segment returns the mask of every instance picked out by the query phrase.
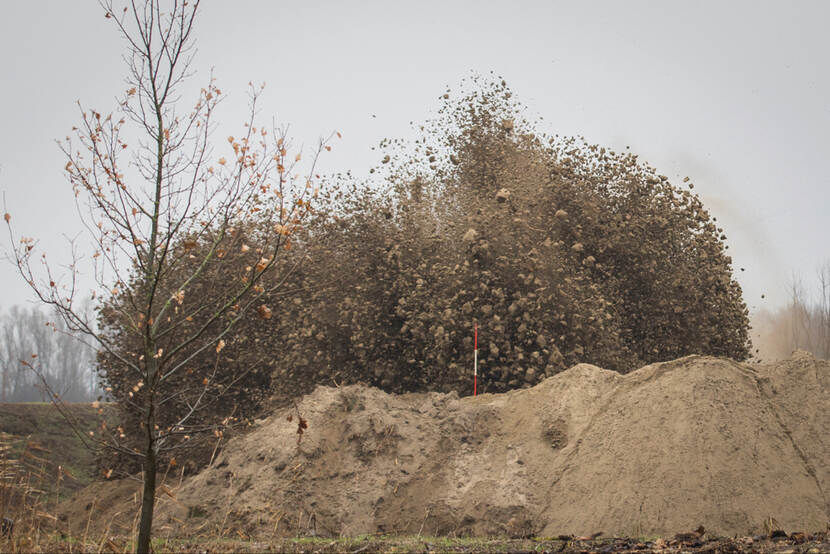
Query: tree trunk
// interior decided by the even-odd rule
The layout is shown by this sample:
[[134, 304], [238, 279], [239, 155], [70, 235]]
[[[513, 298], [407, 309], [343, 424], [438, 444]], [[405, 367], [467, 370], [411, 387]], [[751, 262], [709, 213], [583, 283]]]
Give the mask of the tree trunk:
[[151, 549], [150, 543], [151, 539], [151, 530], [153, 518], [156, 487], [157, 462], [152, 435], [152, 430], [148, 430], [148, 445], [145, 457], [144, 482], [138, 538], [136, 545], [136, 552], [139, 554], [151, 554]]

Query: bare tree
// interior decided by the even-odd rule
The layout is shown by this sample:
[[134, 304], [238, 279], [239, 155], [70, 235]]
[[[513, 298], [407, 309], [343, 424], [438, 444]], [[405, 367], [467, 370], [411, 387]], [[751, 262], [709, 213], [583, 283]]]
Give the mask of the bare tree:
[[[143, 469], [143, 487], [137, 552], [149, 552], [159, 455], [180, 444], [178, 439], [217, 429], [200, 424], [196, 416], [210, 405], [204, 400], [210, 385], [223, 371], [220, 358], [225, 338], [236, 322], [255, 307], [261, 317], [270, 317], [271, 310], [258, 300], [266, 291], [263, 276], [289, 274], [298, 261], [282, 255], [309, 213], [316, 194], [314, 164], [329, 139], [321, 140], [306, 171], [299, 174], [300, 155], [289, 155], [285, 129], [257, 126], [255, 119], [257, 98], [262, 88], [251, 87], [249, 116], [239, 137], [227, 137], [226, 154], [215, 154], [210, 140], [215, 111], [223, 95], [212, 77], [192, 103], [180, 100], [194, 54], [193, 29], [200, 1], [132, 1], [120, 10], [109, 0], [102, 2], [106, 17], [115, 23], [127, 46], [128, 84], [115, 112], [108, 115], [80, 106], [81, 120], [72, 137], [59, 143], [67, 159], [65, 169], [78, 201], [79, 215], [94, 242], [91, 260], [74, 254], [67, 276], [58, 277], [44, 255], [36, 254], [36, 242], [28, 237], [17, 240], [9, 225], [15, 265], [41, 301], [55, 308], [69, 331], [83, 334], [86, 343], [111, 355], [132, 378], [133, 386], [126, 402], [138, 415], [143, 448], [133, 450], [123, 440], [125, 430], [104, 428], [93, 438], [98, 444], [139, 459]], [[100, 300], [119, 296], [127, 301], [110, 304], [122, 324], [117, 335], [99, 330], [79, 305], [78, 271], [84, 261], [93, 269], [98, 288], [92, 294]], [[251, 254], [256, 260], [235, 268], [238, 278], [222, 284], [209, 308], [188, 293], [209, 266], [239, 257], [226, 256], [229, 248]], [[211, 350], [217, 358], [211, 374], [187, 385], [188, 400], [180, 412], [171, 415], [172, 398], [182, 391], [169, 391], [168, 382], [181, 382], [192, 359]], [[125, 333], [142, 346], [139, 354], [129, 355], [117, 347]], [[255, 235], [239, 232], [253, 218], [262, 223]], [[281, 286], [282, 279], [267, 280], [269, 289]]]
[[0, 402], [19, 402], [48, 400], [38, 376], [27, 370], [26, 364], [37, 365], [50, 390], [55, 391], [61, 399], [70, 402], [90, 402], [99, 394], [94, 366], [95, 352], [68, 332], [64, 322], [59, 317], [53, 320], [36, 307], [26, 309], [14, 306], [0, 317]]
[[817, 272], [817, 286], [812, 295], [808, 294], [807, 288], [800, 280], [793, 278], [791, 286], [791, 299], [789, 305], [785, 308], [789, 325], [789, 334], [788, 351], [799, 349], [808, 351], [821, 358], [830, 358], [830, 263], [825, 263]]
[[821, 268], [818, 273], [819, 290], [818, 291], [818, 300], [814, 307], [816, 324], [818, 328], [816, 341], [817, 343], [818, 356], [826, 359], [830, 359], [830, 262], [826, 262]]
[[830, 358], [830, 262], [826, 262], [818, 270], [816, 276], [816, 286], [805, 285], [803, 280], [794, 275], [790, 283], [790, 302], [776, 311], [765, 310], [755, 314], [753, 324], [758, 334], [756, 341], [759, 348], [759, 357], [763, 359], [775, 359], [786, 358], [795, 350], [800, 349], [810, 352], [817, 357], [826, 359]]

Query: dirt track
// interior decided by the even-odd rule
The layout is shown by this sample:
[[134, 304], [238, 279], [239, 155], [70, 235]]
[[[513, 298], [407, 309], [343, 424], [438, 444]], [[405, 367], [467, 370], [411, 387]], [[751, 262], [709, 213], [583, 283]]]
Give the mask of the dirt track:
[[791, 360], [762, 366], [694, 356], [646, 367], [624, 376], [583, 363], [528, 389], [474, 398], [435, 393], [397, 396], [361, 386], [320, 388], [300, 401], [299, 410], [310, 426], [297, 446], [296, 421], [285, 420], [293, 410], [281, 411], [262, 421], [249, 434], [232, 440], [211, 466], [175, 488], [175, 500], [161, 493], [155, 531], [163, 536], [172, 533], [264, 537], [308, 535], [333, 536], [381, 532], [414, 535], [577, 536], [603, 532], [604, 536], [671, 536], [704, 525], [708, 536], [758, 535], [766, 532], [765, 523], [790, 531], [823, 532], [830, 518], [830, 364], [799, 352]]

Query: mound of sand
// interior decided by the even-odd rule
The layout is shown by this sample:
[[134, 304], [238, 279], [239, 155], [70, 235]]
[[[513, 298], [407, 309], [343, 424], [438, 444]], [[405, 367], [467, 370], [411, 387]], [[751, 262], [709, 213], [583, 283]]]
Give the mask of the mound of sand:
[[527, 535], [589, 534], [600, 531], [608, 535], [669, 535], [703, 525], [711, 535], [756, 534], [770, 515], [786, 530], [823, 530], [830, 517], [830, 364], [799, 352], [789, 360], [766, 366], [748, 365], [715, 358], [694, 356], [646, 367], [625, 376], [582, 363], [529, 389], [460, 399], [454, 394], [429, 393], [395, 396], [367, 387], [319, 388], [301, 400], [298, 407], [309, 426], [298, 446], [295, 422], [285, 421], [293, 409], [274, 414], [246, 435], [232, 440], [212, 465], [188, 480], [159, 509], [156, 530], [170, 527], [194, 532], [239, 531], [248, 535], [354, 535], [364, 533]]

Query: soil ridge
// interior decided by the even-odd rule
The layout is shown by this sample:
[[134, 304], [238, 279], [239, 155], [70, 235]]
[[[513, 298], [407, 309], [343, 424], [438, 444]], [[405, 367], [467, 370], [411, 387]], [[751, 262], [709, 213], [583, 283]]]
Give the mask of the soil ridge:
[[358, 385], [336, 388], [320, 387], [297, 402], [309, 426], [298, 445], [295, 422], [286, 421], [293, 410], [280, 410], [257, 423], [250, 433], [232, 439], [212, 465], [175, 488], [175, 500], [161, 496], [156, 528], [184, 533], [235, 533], [253, 537], [310, 535], [331, 536], [383, 533], [444, 535], [557, 536], [561, 534], [619, 536], [671, 536], [703, 525], [711, 536], [755, 535], [763, 532], [764, 521], [773, 516], [787, 530], [824, 531], [830, 518], [826, 495], [830, 482], [830, 363], [797, 351], [790, 359], [768, 365], [750, 365], [713, 357], [693, 356], [646, 366], [625, 376], [586, 363], [577, 365], [528, 389], [460, 398], [454, 393], [418, 393], [395, 395]]

